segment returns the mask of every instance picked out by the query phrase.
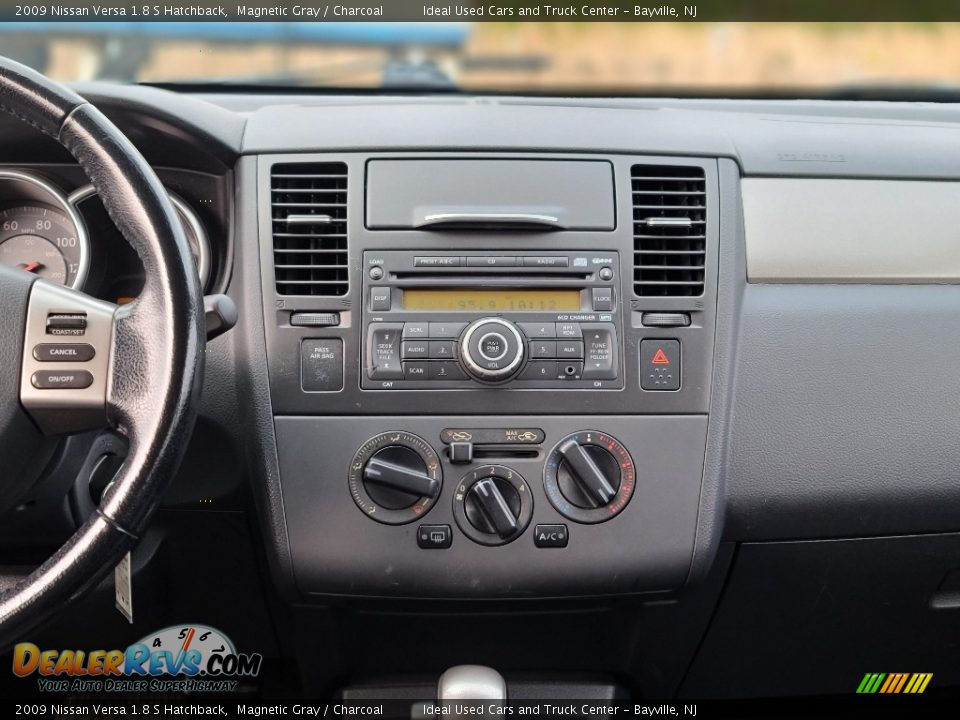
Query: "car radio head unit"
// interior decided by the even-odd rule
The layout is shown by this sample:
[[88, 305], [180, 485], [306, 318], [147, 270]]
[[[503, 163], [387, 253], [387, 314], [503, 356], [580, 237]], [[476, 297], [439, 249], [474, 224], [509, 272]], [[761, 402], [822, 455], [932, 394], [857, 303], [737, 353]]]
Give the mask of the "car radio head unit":
[[614, 285], [620, 262], [617, 252], [568, 252], [560, 255], [457, 253], [422, 253], [418, 251], [385, 251], [364, 253], [364, 334], [362, 387], [373, 389], [463, 389], [506, 385], [518, 389], [576, 388], [619, 389], [623, 387], [618, 339], [621, 322]]

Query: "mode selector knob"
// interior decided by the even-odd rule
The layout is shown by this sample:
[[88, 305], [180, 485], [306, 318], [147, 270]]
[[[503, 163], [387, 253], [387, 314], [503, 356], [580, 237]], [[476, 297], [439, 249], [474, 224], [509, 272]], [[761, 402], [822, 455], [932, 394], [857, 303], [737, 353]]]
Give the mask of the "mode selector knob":
[[506, 379], [516, 373], [524, 360], [524, 345], [523, 336], [512, 322], [499, 318], [483, 318], [470, 324], [462, 336], [460, 344], [460, 356], [467, 371], [475, 378], [492, 382]]
[[403, 507], [411, 505], [420, 497], [436, 497], [439, 491], [439, 481], [427, 473], [425, 464], [416, 453], [404, 447], [397, 446], [383, 449], [368, 460], [363, 472], [364, 482], [370, 494], [389, 494], [389, 499], [385, 498], [378, 504], [385, 507], [392, 505]]

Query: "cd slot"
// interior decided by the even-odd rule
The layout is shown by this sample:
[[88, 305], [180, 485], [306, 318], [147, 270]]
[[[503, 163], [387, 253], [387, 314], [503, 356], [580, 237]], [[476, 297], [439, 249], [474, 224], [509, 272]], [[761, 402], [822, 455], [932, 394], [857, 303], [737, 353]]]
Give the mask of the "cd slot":
[[542, 268], [509, 268], [501, 271], [489, 269], [465, 270], [446, 270], [442, 272], [430, 271], [396, 271], [391, 273], [391, 277], [396, 280], [436, 281], [438, 282], [455, 280], [459, 278], [480, 279], [485, 279], [501, 281], [522, 275], [527, 276], [547, 276], [551, 281], [561, 279], [583, 281], [589, 280], [593, 276], [593, 272], [585, 271], [561, 270]]

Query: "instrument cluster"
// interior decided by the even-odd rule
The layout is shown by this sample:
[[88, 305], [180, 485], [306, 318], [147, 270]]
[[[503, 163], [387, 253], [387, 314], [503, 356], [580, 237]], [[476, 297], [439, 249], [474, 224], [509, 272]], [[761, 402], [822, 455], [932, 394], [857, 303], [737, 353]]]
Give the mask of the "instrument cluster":
[[[94, 187], [88, 183], [67, 193], [63, 187], [37, 173], [18, 169], [0, 169], [0, 263], [34, 273], [47, 280], [120, 304], [132, 301], [142, 289], [143, 269], [135, 253], [124, 241], [108, 216]], [[207, 288], [214, 270], [215, 261], [207, 231], [196, 211], [183, 199], [170, 191], [170, 197], [185, 230], [202, 287]]]

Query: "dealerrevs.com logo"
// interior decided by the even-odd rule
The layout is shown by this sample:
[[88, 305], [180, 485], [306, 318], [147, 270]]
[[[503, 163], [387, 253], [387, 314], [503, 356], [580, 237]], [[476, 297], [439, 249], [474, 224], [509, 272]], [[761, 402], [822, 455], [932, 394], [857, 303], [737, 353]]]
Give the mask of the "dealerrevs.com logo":
[[36, 676], [40, 691], [54, 692], [229, 692], [237, 688], [238, 678], [256, 677], [261, 669], [262, 655], [258, 653], [238, 653], [232, 642], [226, 635], [212, 627], [195, 624], [168, 627], [147, 636], [123, 649], [104, 650], [42, 649], [32, 643], [21, 643], [14, 646], [13, 673], [22, 678]]

